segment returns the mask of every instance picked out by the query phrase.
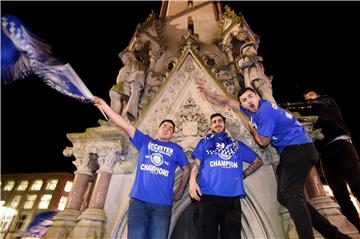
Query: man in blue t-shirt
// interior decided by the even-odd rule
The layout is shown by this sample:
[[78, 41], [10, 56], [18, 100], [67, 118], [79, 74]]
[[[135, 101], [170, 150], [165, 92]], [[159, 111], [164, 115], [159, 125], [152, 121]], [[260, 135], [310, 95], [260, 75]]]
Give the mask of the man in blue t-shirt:
[[303, 126], [289, 113], [277, 105], [261, 99], [254, 89], [250, 88], [244, 88], [238, 92], [238, 100], [222, 95], [217, 94], [208, 90], [204, 83], [199, 83], [198, 88], [203, 94], [219, 103], [226, 105], [236, 110], [240, 109], [252, 119], [249, 122], [250, 130], [255, 140], [260, 146], [265, 147], [271, 143], [276, 148], [280, 155], [280, 162], [276, 170], [277, 178], [277, 195], [279, 203], [287, 208], [294, 222], [300, 239], [315, 239], [312, 228], [312, 224], [325, 238], [350, 238], [342, 233], [305, 200], [304, 191], [305, 183], [311, 169], [318, 160], [318, 153], [311, 139]]
[[[236, 141], [229, 137], [225, 131], [225, 117], [218, 112], [210, 116], [212, 133], [200, 140], [192, 154], [194, 161], [192, 166], [189, 184], [189, 193], [192, 198], [197, 201], [196, 206], [195, 218], [197, 230], [197, 239], [218, 239], [219, 229], [221, 239], [235, 239], [240, 238], [241, 232], [241, 209], [240, 198], [245, 196], [243, 184], [243, 179], [259, 168], [262, 164], [262, 160], [258, 157], [256, 153], [240, 141]], [[251, 164], [243, 172], [243, 161]]]
[[[146, 135], [129, 123], [109, 106], [102, 98], [94, 97], [94, 104], [105, 112], [113, 122], [116, 125], [124, 130], [129, 135], [130, 140], [137, 149], [139, 153], [136, 177], [130, 194], [130, 198], [128, 214], [128, 239], [141, 239], [145, 238], [154, 239], [167, 239], [171, 217], [172, 205], [173, 200], [180, 200], [186, 187], [190, 172], [187, 159], [183, 151], [182, 147], [170, 141], [175, 129], [175, 125], [172, 120], [166, 119], [161, 122], [155, 139]], [[183, 172], [180, 184], [176, 193], [173, 196], [173, 190], [176, 166], [181, 166]]]

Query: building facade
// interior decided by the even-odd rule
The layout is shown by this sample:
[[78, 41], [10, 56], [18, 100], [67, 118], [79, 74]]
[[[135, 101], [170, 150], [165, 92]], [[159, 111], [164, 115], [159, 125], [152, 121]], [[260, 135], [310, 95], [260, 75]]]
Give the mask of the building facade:
[[5, 174], [1, 175], [1, 191], [0, 226], [0, 232], [1, 238], [13, 238], [14, 235], [21, 235], [26, 229], [28, 225], [38, 213], [50, 211], [55, 213], [63, 210], [65, 206], [70, 190], [71, 191], [73, 183], [74, 175], [69, 173], [28, 173], [24, 174]]

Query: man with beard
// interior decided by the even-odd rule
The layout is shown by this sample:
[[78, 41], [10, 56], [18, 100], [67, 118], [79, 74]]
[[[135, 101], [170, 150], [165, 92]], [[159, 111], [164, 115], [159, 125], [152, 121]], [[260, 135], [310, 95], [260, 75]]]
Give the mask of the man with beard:
[[[225, 117], [218, 112], [210, 116], [212, 132], [199, 141], [192, 154], [194, 161], [192, 165], [189, 183], [189, 195], [196, 201], [195, 220], [198, 239], [217, 239], [219, 234], [221, 239], [235, 239], [240, 238], [241, 232], [241, 209], [240, 198], [245, 196], [243, 184], [243, 179], [258, 169], [262, 164], [262, 160], [258, 157], [256, 153], [240, 141], [236, 141], [229, 137], [225, 131]], [[242, 165], [243, 161], [251, 164], [243, 171]]]

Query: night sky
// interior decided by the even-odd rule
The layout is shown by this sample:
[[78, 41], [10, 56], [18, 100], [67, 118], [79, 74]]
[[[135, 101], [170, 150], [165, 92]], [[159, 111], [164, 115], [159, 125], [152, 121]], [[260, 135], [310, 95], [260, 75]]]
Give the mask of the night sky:
[[[275, 98], [279, 103], [301, 101], [303, 91], [308, 88], [316, 88], [336, 99], [351, 130], [356, 145], [360, 144], [360, 128], [357, 123], [359, 92], [355, 85], [359, 84], [360, 36], [358, 32], [360, 21], [358, 15], [360, 9], [358, 2], [233, 2], [228, 3], [237, 13], [241, 12], [254, 32], [260, 36], [259, 54], [264, 58], [263, 64], [267, 75], [273, 75], [273, 90]], [[41, 1], [11, 2], [1, 1], [1, 14], [11, 14], [20, 18], [32, 32], [49, 43], [52, 47], [56, 57], [70, 64], [93, 94], [101, 97], [110, 102], [108, 91], [115, 82], [116, 76], [122, 64], [117, 54], [127, 46], [138, 24], [144, 22], [152, 10], [160, 12], [161, 2], [111, 2], [45, 2]], [[72, 172], [76, 169], [71, 162], [75, 158], [66, 158], [61, 153], [66, 146], [72, 146], [70, 141], [66, 138], [66, 133], [84, 132], [86, 128], [98, 126], [97, 120], [104, 118], [94, 106], [84, 104], [61, 94], [49, 87], [36, 77], [34, 76], [1, 87], [1, 173], [42, 172], [56, 172], [63, 171]]]

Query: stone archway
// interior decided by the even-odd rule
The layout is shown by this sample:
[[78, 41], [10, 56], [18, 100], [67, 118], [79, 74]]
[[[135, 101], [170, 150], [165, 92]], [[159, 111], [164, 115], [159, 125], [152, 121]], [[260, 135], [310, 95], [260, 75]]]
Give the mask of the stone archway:
[[[245, 198], [246, 199], [241, 199], [242, 209], [242, 223], [241, 238], [245, 239], [262, 238], [273, 238], [276, 236], [272, 233], [271, 228], [268, 228], [268, 224], [265, 219], [261, 212], [257, 209], [255, 209], [255, 205], [249, 197]], [[173, 216], [172, 225], [170, 228], [170, 232], [169, 239], [197, 239], [196, 232], [195, 221], [194, 223], [195, 204], [188, 200], [188, 204], [181, 210], [180, 208], [174, 208], [176, 212], [177, 209], [181, 211], [180, 215], [174, 212]]]
[[[245, 188], [247, 195], [245, 198], [241, 199], [242, 213], [242, 222], [241, 239], [268, 238], [279, 238], [279, 235], [274, 228], [270, 219], [266, 213], [266, 209], [255, 196], [257, 193], [253, 193], [252, 190], [262, 190], [259, 185], [249, 188], [245, 183]], [[184, 193], [183, 199], [175, 203], [174, 202], [171, 222], [169, 232], [169, 239], [196, 239], [196, 230], [193, 218], [195, 207], [188, 195], [188, 187]], [[179, 175], [176, 175], [175, 184], [179, 183], [180, 179]], [[275, 217], [271, 219], [274, 221]]]

